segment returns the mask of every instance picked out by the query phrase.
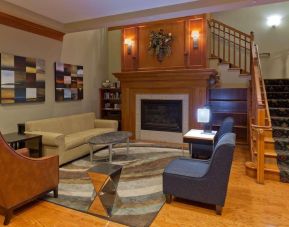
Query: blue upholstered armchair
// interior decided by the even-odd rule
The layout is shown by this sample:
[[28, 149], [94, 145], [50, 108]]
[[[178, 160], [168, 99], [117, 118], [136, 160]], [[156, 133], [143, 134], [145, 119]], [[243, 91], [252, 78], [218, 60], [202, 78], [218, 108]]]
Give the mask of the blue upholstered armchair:
[[169, 163], [166, 167], [163, 174], [163, 192], [166, 196], [166, 202], [171, 203], [172, 195], [178, 197], [203, 203], [216, 205], [216, 213], [221, 215], [225, 201], [228, 183], [235, 145], [235, 141], [236, 135], [233, 133], [225, 133], [220, 139], [216, 145], [211, 159], [207, 161], [206, 160], [190, 159], [182, 158], [176, 159]]
[[221, 137], [226, 133], [228, 133], [232, 132], [234, 124], [234, 120], [232, 117], [228, 117], [224, 119], [214, 139], [214, 144], [190, 144], [191, 154], [192, 154], [192, 158], [196, 158], [209, 159], [213, 153], [214, 147], [218, 142]]

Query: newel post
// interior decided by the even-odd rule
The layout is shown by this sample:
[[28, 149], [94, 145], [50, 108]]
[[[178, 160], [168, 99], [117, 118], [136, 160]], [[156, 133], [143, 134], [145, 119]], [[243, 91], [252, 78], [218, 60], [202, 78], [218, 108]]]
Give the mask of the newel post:
[[[264, 139], [264, 129], [260, 128], [258, 128], [257, 131], [257, 136], [256, 140], [257, 146], [257, 183], [262, 184], [264, 184], [264, 171], [265, 165], [264, 148], [265, 144]], [[264, 126], [265, 124], [265, 110], [263, 107], [262, 109], [258, 109], [258, 126]]]

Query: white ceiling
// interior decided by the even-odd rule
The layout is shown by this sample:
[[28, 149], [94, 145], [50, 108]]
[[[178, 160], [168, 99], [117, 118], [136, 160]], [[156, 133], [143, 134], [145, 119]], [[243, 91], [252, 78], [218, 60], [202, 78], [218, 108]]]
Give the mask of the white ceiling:
[[47, 17], [62, 23], [67, 23], [102, 17], [131, 12], [167, 6], [172, 5], [198, 1], [199, 0], [5, 0], [8, 2], [18, 6], [29, 10], [33, 12]]

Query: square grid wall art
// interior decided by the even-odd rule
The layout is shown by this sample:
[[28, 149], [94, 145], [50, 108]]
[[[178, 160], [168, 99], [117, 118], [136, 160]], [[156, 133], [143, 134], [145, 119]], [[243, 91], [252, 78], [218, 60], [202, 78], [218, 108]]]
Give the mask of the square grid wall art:
[[1, 85], [1, 104], [25, 103], [26, 102], [45, 102], [45, 61], [41, 59], [31, 58], [27, 57], [15, 56], [11, 54], [1, 53], [1, 73], [0, 77]]
[[60, 63], [56, 62], [55, 65], [55, 101], [81, 100], [83, 99], [83, 66], [72, 65], [68, 64]]

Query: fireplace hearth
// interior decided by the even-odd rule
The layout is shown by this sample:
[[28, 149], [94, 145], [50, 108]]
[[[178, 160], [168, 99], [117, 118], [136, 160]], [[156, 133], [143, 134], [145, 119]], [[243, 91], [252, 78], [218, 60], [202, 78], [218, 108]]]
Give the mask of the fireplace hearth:
[[182, 132], [182, 100], [165, 100], [145, 99], [141, 99], [141, 129], [144, 130], [162, 131], [173, 132]]

